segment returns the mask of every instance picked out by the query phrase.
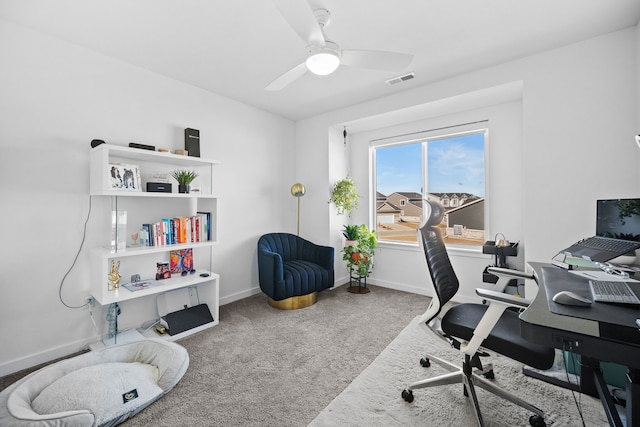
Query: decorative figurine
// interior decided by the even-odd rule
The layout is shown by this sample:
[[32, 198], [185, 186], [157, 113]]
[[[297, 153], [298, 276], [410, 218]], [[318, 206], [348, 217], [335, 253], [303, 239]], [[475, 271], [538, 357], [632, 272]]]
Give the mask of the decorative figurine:
[[119, 287], [121, 276], [119, 272], [120, 261], [116, 261], [112, 260], [111, 263], [111, 267], [110, 271], [108, 275], [108, 282], [109, 290], [117, 290]]

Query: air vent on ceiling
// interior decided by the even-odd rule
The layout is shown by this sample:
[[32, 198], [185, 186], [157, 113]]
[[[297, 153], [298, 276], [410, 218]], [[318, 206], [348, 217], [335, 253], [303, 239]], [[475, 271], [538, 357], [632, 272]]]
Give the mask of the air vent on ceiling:
[[401, 76], [395, 77], [385, 81], [387, 83], [391, 85], [399, 83], [410, 80], [414, 78], [415, 78], [415, 74], [416, 73], [412, 72]]

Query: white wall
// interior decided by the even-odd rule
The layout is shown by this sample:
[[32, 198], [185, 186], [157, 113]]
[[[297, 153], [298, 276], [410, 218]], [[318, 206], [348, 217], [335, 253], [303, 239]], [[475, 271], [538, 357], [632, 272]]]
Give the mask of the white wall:
[[[428, 118], [424, 111], [425, 119], [388, 127], [352, 134], [350, 152], [353, 159], [366, 159], [370, 152], [370, 141], [402, 135], [412, 135], [425, 130], [446, 128], [457, 124], [470, 123], [487, 120], [477, 126], [489, 128], [486, 165], [487, 174], [485, 211], [488, 221], [487, 236], [490, 241], [497, 232], [502, 232], [511, 242], [522, 240], [523, 197], [522, 126], [522, 104], [520, 98], [488, 107]], [[413, 247], [382, 243], [376, 252], [375, 279], [376, 284], [417, 293], [425, 293], [424, 278], [427, 272], [423, 253]], [[463, 283], [476, 282], [481, 276], [473, 272], [493, 263], [491, 256], [471, 251], [456, 251], [456, 262], [463, 258], [466, 267], [459, 270], [460, 279]], [[353, 161], [352, 172], [360, 188], [368, 188], [371, 162]], [[364, 209], [360, 209], [352, 218], [355, 223], [363, 223], [373, 226], [373, 220]], [[516, 268], [522, 268], [523, 250], [517, 258], [507, 259]], [[367, 198], [362, 200], [363, 205], [370, 206], [374, 195], [366, 193]], [[508, 206], [508, 209], [495, 209], [494, 206]], [[521, 93], [511, 94], [519, 97]]]
[[[342, 126], [376, 122], [378, 129], [470, 110], [455, 100], [520, 81], [522, 113], [521, 149], [511, 152], [507, 161], [522, 165], [522, 223], [492, 218], [491, 229], [520, 233], [527, 260], [548, 260], [556, 250], [593, 232], [595, 198], [638, 196], [640, 184], [638, 168], [640, 152], [632, 141], [640, 127], [638, 66], [640, 30], [621, 31], [537, 55], [408, 90], [391, 96], [314, 117], [296, 123], [67, 44], [0, 20], [0, 56], [4, 62], [0, 70], [0, 187], [4, 202], [1, 212], [5, 245], [0, 252], [3, 274], [0, 303], [0, 375], [79, 350], [95, 336], [87, 310], [68, 310], [58, 302], [58, 286], [77, 251], [88, 206], [88, 164], [89, 140], [96, 138], [123, 145], [131, 141], [181, 149], [184, 127], [201, 129], [203, 157], [220, 160], [214, 191], [220, 194], [219, 240], [214, 249], [214, 266], [221, 274], [221, 296], [224, 303], [253, 293], [258, 285], [255, 243], [260, 234], [270, 231], [295, 231], [296, 201], [289, 193], [290, 185], [300, 180], [308, 189], [302, 201], [301, 236], [336, 247], [336, 275], [339, 282], [347, 276], [341, 269], [342, 226], [351, 220], [338, 216], [327, 202], [332, 184], [352, 170], [355, 175], [366, 169], [368, 160], [357, 155], [357, 142], [343, 149]], [[380, 248], [371, 282], [415, 290], [426, 273], [423, 263], [412, 263], [395, 279], [392, 266], [401, 255], [390, 248]], [[90, 221], [86, 245], [63, 288], [64, 299], [73, 304], [81, 304], [88, 289], [88, 247], [100, 245], [90, 230], [104, 225]], [[463, 277], [478, 277], [485, 258], [453, 254], [453, 263]], [[491, 212], [509, 212], [511, 188], [493, 183]], [[368, 218], [366, 202], [351, 221]], [[490, 162], [490, 177], [499, 172], [494, 161]], [[583, 167], [601, 168], [601, 172], [584, 172]], [[368, 125], [354, 133], [377, 129]], [[415, 117], [426, 109], [431, 113]]]
[[[294, 126], [292, 122], [245, 105], [172, 80], [0, 20], [0, 55], [3, 64], [0, 68], [0, 193], [3, 199], [0, 220], [4, 227], [0, 259], [2, 270], [0, 308], [0, 375], [80, 350], [96, 336], [87, 310], [68, 310], [57, 300], [60, 281], [71, 264], [80, 244], [89, 203], [88, 166], [89, 142], [95, 138], [123, 146], [133, 141], [173, 149], [184, 148], [183, 128], [190, 127], [201, 130], [201, 156], [222, 161], [214, 173], [214, 193], [220, 194], [218, 243], [214, 247], [214, 269], [222, 275], [220, 295], [223, 303], [247, 296], [258, 291], [256, 245], [258, 235], [272, 231], [295, 231], [295, 200], [288, 192], [294, 180]], [[68, 304], [81, 305], [88, 293], [89, 248], [106, 244], [95, 239], [103, 225], [90, 220], [85, 245], [76, 265], [65, 281], [63, 295]], [[104, 200], [94, 200], [94, 209], [105, 208]], [[123, 305], [123, 312], [136, 306]]]
[[[324, 114], [298, 122], [296, 136], [299, 147], [296, 163], [298, 170], [307, 170], [312, 160], [304, 155], [305, 148], [336, 143], [326, 139], [325, 129], [366, 122], [368, 131], [375, 129], [370, 123], [384, 123], [383, 127], [417, 121], [416, 112], [427, 111], [425, 117], [435, 117], [432, 106], [443, 106], [443, 113], [452, 114], [451, 102], [443, 102], [515, 82], [522, 82], [522, 114], [518, 121], [522, 123], [522, 148], [511, 152], [503, 160], [522, 171], [522, 187], [517, 189], [491, 178], [491, 215], [499, 215], [512, 209], [511, 200], [514, 195], [521, 203], [522, 215], [515, 224], [512, 219], [491, 220], [491, 229], [496, 231], [508, 228], [520, 235], [526, 261], [549, 261], [556, 252], [571, 243], [594, 232], [596, 199], [608, 197], [639, 197], [638, 167], [640, 152], [632, 140], [638, 126], [637, 30], [630, 28], [537, 55], [412, 89], [384, 98]], [[412, 262], [402, 266], [407, 270], [392, 280], [387, 272], [408, 254], [384, 246], [376, 255], [376, 268], [370, 282], [411, 290], [424, 274], [423, 265]], [[342, 158], [329, 158], [329, 172], [335, 175], [346, 174], [348, 170], [367, 169], [368, 157], [356, 152], [358, 145], [352, 145], [349, 152], [350, 165]], [[477, 258], [453, 253], [452, 260], [461, 277], [480, 277], [481, 265]], [[319, 204], [313, 207], [318, 223], [326, 223], [324, 217], [334, 215], [328, 207]], [[353, 218], [364, 223], [368, 217], [368, 206], [365, 202]], [[503, 163], [490, 160], [489, 177], [499, 174]], [[332, 242], [339, 242], [340, 228], [331, 227]], [[473, 283], [465, 291], [471, 298]], [[360, 187], [360, 194], [368, 194], [369, 189]], [[458, 113], [469, 108], [463, 105], [458, 107]], [[333, 225], [342, 221], [329, 220]], [[340, 156], [334, 149], [330, 154]]]

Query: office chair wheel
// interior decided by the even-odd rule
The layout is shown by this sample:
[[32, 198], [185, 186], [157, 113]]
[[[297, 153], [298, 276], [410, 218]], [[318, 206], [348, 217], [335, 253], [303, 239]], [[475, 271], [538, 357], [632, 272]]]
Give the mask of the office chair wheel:
[[493, 370], [489, 370], [483, 374], [484, 378], [488, 379], [490, 380], [495, 378], [495, 375]]
[[542, 417], [538, 415], [533, 415], [529, 418], [529, 422], [531, 426], [536, 427], [546, 427], [546, 423]]
[[429, 367], [431, 366], [430, 361], [429, 359], [425, 357], [420, 359], [420, 365], [423, 367]]
[[413, 394], [411, 390], [406, 390], [406, 389], [402, 391], [402, 397], [405, 401], [409, 403], [413, 402], [414, 398]]

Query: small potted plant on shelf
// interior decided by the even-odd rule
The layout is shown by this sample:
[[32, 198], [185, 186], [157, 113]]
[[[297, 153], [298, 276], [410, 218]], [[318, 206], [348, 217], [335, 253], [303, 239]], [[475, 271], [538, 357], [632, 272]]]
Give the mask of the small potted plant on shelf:
[[329, 202], [335, 204], [339, 215], [346, 213], [350, 216], [353, 210], [358, 207], [359, 199], [355, 182], [348, 176], [345, 178], [336, 182], [332, 190]]
[[359, 233], [359, 226], [357, 225], [344, 225], [345, 229], [343, 231], [343, 236], [344, 236], [346, 240], [345, 242], [345, 246], [350, 246], [356, 244], [357, 242], [358, 237]]
[[354, 244], [343, 247], [343, 260], [347, 262], [347, 268], [352, 272], [356, 274], [360, 277], [368, 277], [373, 267], [373, 258], [375, 249], [378, 245], [377, 235], [375, 230], [369, 230], [367, 226], [363, 224], [355, 227], [357, 227], [357, 238]]
[[194, 171], [188, 170], [176, 170], [172, 172], [172, 176], [175, 178], [178, 183], [178, 187], [179, 193], [190, 193], [190, 185], [193, 180], [198, 177], [198, 173]]

